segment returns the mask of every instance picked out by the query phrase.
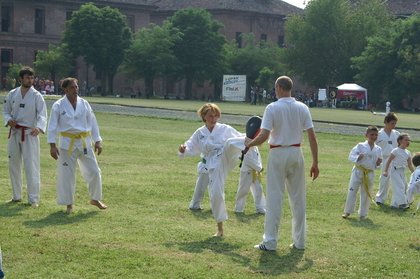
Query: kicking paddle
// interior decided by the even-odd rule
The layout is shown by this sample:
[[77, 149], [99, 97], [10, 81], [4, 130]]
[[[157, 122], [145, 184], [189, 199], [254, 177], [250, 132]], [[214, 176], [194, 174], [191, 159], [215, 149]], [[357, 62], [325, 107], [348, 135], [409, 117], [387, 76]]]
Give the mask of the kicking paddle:
[[[253, 116], [247, 121], [246, 128], [246, 137], [253, 139], [254, 138], [259, 134], [260, 130], [261, 122], [262, 122], [262, 118], [258, 116]], [[249, 149], [247, 146], [241, 153], [240, 163], [239, 167], [241, 167], [245, 155]]]

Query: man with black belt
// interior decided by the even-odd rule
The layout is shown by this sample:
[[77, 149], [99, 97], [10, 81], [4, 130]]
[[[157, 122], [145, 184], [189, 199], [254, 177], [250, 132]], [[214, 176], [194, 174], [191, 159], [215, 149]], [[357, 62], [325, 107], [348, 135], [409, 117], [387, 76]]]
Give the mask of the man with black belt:
[[28, 203], [35, 208], [39, 206], [40, 196], [40, 144], [38, 135], [46, 130], [47, 116], [47, 110], [45, 102], [41, 94], [33, 87], [34, 79], [34, 71], [28, 67], [23, 67], [19, 72], [19, 78], [21, 82], [21, 86], [11, 90], [5, 98], [3, 110], [4, 121], [6, 127], [10, 127], [8, 145], [9, 171], [12, 187], [13, 195], [10, 202], [20, 202], [22, 199], [22, 163], [24, 164], [27, 186]]
[[305, 248], [306, 222], [306, 196], [303, 153], [300, 147], [304, 130], [306, 130], [312, 155], [312, 165], [310, 171], [310, 175], [314, 181], [319, 176], [318, 161], [318, 146], [310, 112], [307, 106], [291, 97], [291, 92], [293, 84], [292, 80], [286, 76], [281, 76], [276, 80], [275, 89], [277, 100], [266, 107], [263, 117], [260, 134], [253, 140], [246, 138], [245, 145], [249, 147], [259, 145], [269, 139], [270, 148], [267, 171], [267, 200], [263, 241], [254, 247], [264, 251], [276, 249], [281, 218], [281, 214], [285, 191], [287, 187], [292, 214], [292, 248], [301, 250]]

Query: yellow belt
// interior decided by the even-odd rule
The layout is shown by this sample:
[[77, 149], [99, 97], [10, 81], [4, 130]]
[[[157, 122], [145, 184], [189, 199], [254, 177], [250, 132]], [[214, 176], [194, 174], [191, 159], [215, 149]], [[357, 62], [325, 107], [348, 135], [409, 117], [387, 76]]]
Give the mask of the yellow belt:
[[255, 182], [257, 178], [261, 181], [261, 172], [255, 171], [257, 170], [252, 170], [252, 180], [253, 184]]
[[374, 200], [372, 198], [371, 194], [369, 190], [369, 180], [368, 176], [369, 172], [373, 172], [373, 170], [370, 170], [363, 167], [355, 164], [354, 166], [358, 169], [363, 172], [363, 184], [366, 192], [369, 198], [374, 202]]
[[85, 138], [89, 136], [90, 136], [90, 132], [83, 132], [76, 134], [74, 134], [66, 132], [62, 132], [59, 134], [63, 137], [66, 137], [71, 139], [70, 144], [68, 151], [68, 153], [70, 156], [73, 150], [75, 139], [82, 139], [82, 143], [84, 150], [85, 155], [87, 152], [87, 146]]

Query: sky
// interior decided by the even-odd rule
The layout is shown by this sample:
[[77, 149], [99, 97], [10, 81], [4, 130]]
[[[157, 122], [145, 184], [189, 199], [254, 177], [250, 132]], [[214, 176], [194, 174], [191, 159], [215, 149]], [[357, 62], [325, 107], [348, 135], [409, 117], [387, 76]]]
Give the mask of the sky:
[[310, 0], [281, 0], [283, 1], [291, 4], [300, 8], [304, 8], [306, 5], [302, 3], [306, 2], [305, 3], [307, 4]]

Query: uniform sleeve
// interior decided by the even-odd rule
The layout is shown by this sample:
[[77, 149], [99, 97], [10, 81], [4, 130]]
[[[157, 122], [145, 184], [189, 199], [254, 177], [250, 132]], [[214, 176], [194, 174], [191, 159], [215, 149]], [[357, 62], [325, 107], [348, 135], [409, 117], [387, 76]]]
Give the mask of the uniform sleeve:
[[359, 156], [360, 155], [360, 151], [359, 144], [358, 144], [350, 151], [348, 159], [349, 160], [354, 163], [356, 163]]
[[186, 145], [186, 149], [184, 153], [181, 155], [188, 156], [195, 156], [200, 155], [201, 152], [199, 143], [199, 139], [200, 131], [198, 130], [196, 130], [193, 134], [184, 144]]
[[46, 129], [47, 123], [47, 108], [44, 99], [41, 94], [37, 94], [36, 101], [36, 127], [42, 131], [42, 133], [44, 133]]
[[86, 107], [88, 111], [87, 116], [88, 119], [87, 120], [88, 124], [91, 128], [91, 136], [94, 142], [102, 141], [102, 139], [100, 135], [99, 127], [94, 113], [89, 103], [87, 101], [86, 103]]
[[270, 131], [273, 129], [273, 124], [271, 114], [270, 106], [271, 105], [267, 106], [264, 112], [261, 125], [261, 129], [264, 129]]
[[4, 102], [3, 111], [4, 125], [6, 126], [8, 125], [8, 121], [12, 119], [12, 114], [11, 116], [12, 109], [12, 105], [10, 100], [11, 98], [11, 92], [9, 92], [9, 93], [5, 98]]
[[47, 143], [56, 143], [57, 134], [58, 130], [59, 112], [59, 106], [57, 102], [55, 103], [54, 103], [51, 109], [51, 112], [50, 117], [48, 122], [47, 135]]
[[251, 147], [247, 153], [245, 154], [244, 163], [245, 164], [250, 168], [257, 171], [261, 171], [262, 167], [262, 163], [261, 158], [259, 151], [257, 147]]
[[304, 115], [303, 128], [305, 130], [307, 130], [314, 127], [311, 115], [309, 109], [306, 105], [303, 104], [303, 106], [306, 108], [302, 111], [304, 111]]

